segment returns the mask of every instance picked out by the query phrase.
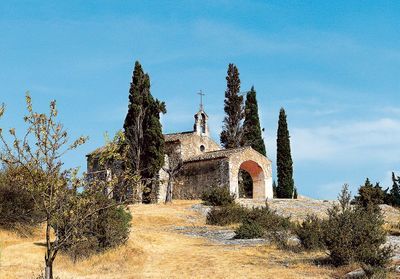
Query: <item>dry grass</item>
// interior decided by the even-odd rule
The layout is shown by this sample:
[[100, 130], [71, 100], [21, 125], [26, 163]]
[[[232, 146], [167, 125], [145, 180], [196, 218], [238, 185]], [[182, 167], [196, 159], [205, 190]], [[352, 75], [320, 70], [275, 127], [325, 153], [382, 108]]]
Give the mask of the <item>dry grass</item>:
[[[196, 202], [190, 201], [175, 201], [173, 205], [136, 205], [129, 207], [133, 214], [133, 228], [128, 243], [121, 247], [76, 263], [61, 254], [57, 259], [55, 265], [55, 275], [62, 279], [71, 278], [332, 278], [333, 271], [326, 267], [319, 267], [312, 263], [313, 259], [323, 256], [322, 254], [284, 252], [270, 246], [263, 245], [252, 247], [226, 246], [212, 243], [206, 239], [187, 236], [174, 230], [174, 226], [205, 226], [204, 217], [188, 208]], [[44, 256], [44, 249], [40, 244], [43, 240], [43, 232], [39, 231], [31, 237], [23, 238], [11, 233], [0, 231], [0, 245], [1, 249], [0, 268], [0, 278], [32, 278], [34, 273], [39, 274]]]

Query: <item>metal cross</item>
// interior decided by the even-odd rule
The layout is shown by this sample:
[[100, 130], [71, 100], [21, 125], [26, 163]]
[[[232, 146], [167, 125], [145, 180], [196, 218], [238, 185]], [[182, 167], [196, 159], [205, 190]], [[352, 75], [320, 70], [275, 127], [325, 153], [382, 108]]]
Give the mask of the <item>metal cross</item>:
[[199, 95], [200, 95], [200, 110], [203, 110], [203, 96], [205, 96], [205, 95], [202, 91], [201, 89], [200, 92], [196, 93]]

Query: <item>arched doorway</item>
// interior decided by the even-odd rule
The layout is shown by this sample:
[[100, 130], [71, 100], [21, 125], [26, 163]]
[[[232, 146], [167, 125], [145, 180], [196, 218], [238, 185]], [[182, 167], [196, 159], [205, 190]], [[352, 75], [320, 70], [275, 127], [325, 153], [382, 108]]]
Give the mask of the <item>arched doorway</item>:
[[[242, 185], [248, 189], [242, 189], [245, 191], [239, 191], [239, 198], [242, 193], [242, 197], [247, 198], [252, 198], [256, 199], [265, 197], [265, 175], [263, 170], [261, 166], [257, 163], [251, 160], [247, 160], [240, 164], [239, 170], [238, 179], [242, 179]], [[251, 190], [247, 188], [253, 186]]]

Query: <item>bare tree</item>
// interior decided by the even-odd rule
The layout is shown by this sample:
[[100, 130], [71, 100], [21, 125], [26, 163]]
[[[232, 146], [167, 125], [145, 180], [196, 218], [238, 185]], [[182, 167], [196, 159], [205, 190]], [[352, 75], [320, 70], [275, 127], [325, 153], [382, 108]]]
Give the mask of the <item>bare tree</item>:
[[[100, 204], [95, 201], [97, 196], [104, 193], [105, 187], [112, 187], [113, 181], [102, 181], [94, 179], [89, 180], [78, 177], [78, 169], [63, 169], [62, 157], [68, 152], [75, 149], [86, 142], [87, 137], [80, 137], [71, 144], [68, 144], [68, 134], [61, 124], [56, 121], [57, 116], [56, 101], [50, 102], [50, 115], [35, 113], [32, 108], [31, 97], [27, 93], [26, 100], [28, 113], [24, 118], [27, 128], [25, 135], [19, 140], [13, 127], [9, 131], [13, 142], [9, 144], [0, 130], [0, 141], [4, 146], [0, 159], [5, 165], [13, 168], [17, 167], [23, 169], [26, 173], [18, 187], [30, 193], [38, 209], [43, 212], [45, 228], [46, 228], [45, 239], [46, 250], [45, 257], [45, 279], [53, 279], [53, 263], [59, 251], [63, 245], [72, 239], [77, 239], [80, 230], [90, 217], [102, 210], [116, 205], [118, 203]], [[64, 227], [61, 235], [58, 230], [59, 225], [67, 220], [68, 225]], [[4, 104], [0, 109], [0, 119], [4, 114]]]

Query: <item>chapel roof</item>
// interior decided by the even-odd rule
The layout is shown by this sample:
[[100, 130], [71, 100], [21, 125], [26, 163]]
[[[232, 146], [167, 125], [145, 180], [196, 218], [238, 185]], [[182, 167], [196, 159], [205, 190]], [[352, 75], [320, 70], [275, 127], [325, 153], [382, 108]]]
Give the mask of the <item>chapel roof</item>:
[[[181, 140], [185, 138], [187, 138], [193, 135], [195, 133], [192, 131], [184, 131], [184, 132], [165, 134], [163, 135], [164, 137], [165, 142], [172, 142]], [[105, 151], [107, 145], [104, 145], [92, 151], [85, 156], [90, 156], [97, 155]]]
[[86, 155], [87, 157], [90, 156], [98, 155], [105, 151], [107, 146], [108, 145], [104, 145], [104, 146], [98, 148], [92, 151]]
[[165, 142], [169, 142], [178, 141], [189, 137], [193, 135], [194, 133], [194, 131], [184, 131], [186, 132], [174, 133], [168, 134], [164, 134], [164, 138]]
[[230, 155], [241, 152], [247, 149], [251, 149], [252, 148], [247, 146], [245, 147], [234, 148], [228, 149], [223, 149], [214, 151], [204, 152], [203, 154], [195, 156], [189, 158], [184, 162], [190, 162], [206, 160], [210, 160], [222, 158], [228, 158]]

